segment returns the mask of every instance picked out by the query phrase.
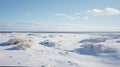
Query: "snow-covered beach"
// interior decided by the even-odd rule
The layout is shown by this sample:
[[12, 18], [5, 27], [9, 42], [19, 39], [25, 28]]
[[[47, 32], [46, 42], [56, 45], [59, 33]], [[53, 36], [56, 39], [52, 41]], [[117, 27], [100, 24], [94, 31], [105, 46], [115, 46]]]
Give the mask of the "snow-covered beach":
[[119, 67], [120, 65], [120, 33], [0, 33], [0, 66], [22, 66], [39, 67]]

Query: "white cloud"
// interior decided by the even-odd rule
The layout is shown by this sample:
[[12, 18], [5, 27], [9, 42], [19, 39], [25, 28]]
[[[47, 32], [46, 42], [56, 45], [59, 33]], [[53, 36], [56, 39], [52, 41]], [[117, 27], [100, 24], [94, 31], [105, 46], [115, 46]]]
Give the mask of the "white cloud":
[[88, 13], [92, 15], [116, 15], [120, 14], [120, 10], [118, 9], [107, 7], [109, 8], [102, 9], [104, 10], [100, 9], [97, 9], [87, 10], [87, 14]]
[[55, 16], [58, 16], [63, 17], [67, 19], [74, 20], [79, 18], [80, 16], [79, 15], [75, 15], [71, 16], [66, 14], [60, 13], [59, 14], [55, 14]]
[[[84, 25], [77, 23], [68, 23], [70, 24], [66, 23], [49, 23], [45, 22], [47, 23], [43, 22], [20, 22], [22, 23], [18, 22], [20, 23], [5, 24], [0, 24], [0, 30], [21, 30], [25, 31], [23, 30], [30, 31], [120, 31], [120, 27], [113, 27], [107, 26], [109, 27], [105, 26], [104, 27], [98, 26], [88, 25]], [[25, 24], [22, 24], [23, 23]], [[9, 27], [10, 26], [12, 27]]]
[[84, 16], [83, 19], [87, 19], [86, 20], [90, 18], [88, 16]]
[[12, 27], [14, 25], [12, 24], [0, 24], [0, 27]]
[[57, 16], [66, 16], [66, 14], [65, 14], [59, 13], [61, 14], [54, 14]]

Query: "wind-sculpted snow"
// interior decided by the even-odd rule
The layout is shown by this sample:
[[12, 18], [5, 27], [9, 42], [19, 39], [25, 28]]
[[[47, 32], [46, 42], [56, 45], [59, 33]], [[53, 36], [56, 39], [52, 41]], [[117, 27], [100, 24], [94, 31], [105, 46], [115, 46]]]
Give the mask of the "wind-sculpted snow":
[[116, 43], [120, 43], [120, 40], [119, 40], [117, 41], [116, 42]]
[[9, 45], [17, 45], [12, 48], [8, 48], [8, 50], [11, 49], [11, 50], [14, 49], [19, 49], [26, 50], [26, 49], [31, 47], [31, 46], [35, 45], [35, 43], [34, 38], [30, 38], [26, 37], [27, 38], [21, 37], [14, 37], [10, 39], [7, 43]]
[[82, 45], [81, 46], [81, 47], [74, 50], [75, 52], [80, 54], [87, 55], [97, 55], [99, 53], [115, 53], [117, 51], [115, 50], [111, 47], [107, 47], [105, 44], [101, 44], [91, 43], [86, 43]]
[[113, 39], [119, 39], [120, 38], [120, 34], [108, 34], [104, 36], [108, 36], [112, 38]]
[[106, 38], [92, 38], [88, 39], [85, 39], [79, 42], [80, 43], [84, 43], [88, 42], [97, 43], [104, 42], [108, 39]]
[[0, 66], [21, 66], [40, 67], [119, 67], [120, 65], [120, 33], [90, 33], [85, 34], [71, 33], [0, 33]]
[[55, 47], [55, 43], [53, 42], [48, 41], [50, 40], [46, 40], [42, 42], [39, 43], [42, 45], [49, 47]]

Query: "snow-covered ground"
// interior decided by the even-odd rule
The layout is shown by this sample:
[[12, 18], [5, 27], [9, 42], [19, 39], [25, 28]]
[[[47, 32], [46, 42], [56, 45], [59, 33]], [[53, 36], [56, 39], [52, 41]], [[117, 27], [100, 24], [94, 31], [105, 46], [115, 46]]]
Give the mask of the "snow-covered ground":
[[[0, 33], [0, 66], [21, 66], [40, 67], [120, 67], [120, 33], [82, 33], [78, 34], [72, 33]], [[10, 42], [14, 40], [15, 41], [14, 37], [18, 37], [15, 43], [10, 44]], [[25, 47], [27, 49], [20, 49], [21, 45], [25, 45], [21, 47]], [[29, 41], [34, 43], [28, 47], [29, 43]], [[23, 42], [24, 39], [25, 42]], [[27, 43], [27, 48], [26, 46]], [[32, 38], [32, 42], [31, 40]], [[19, 41], [20, 39], [21, 41]]]

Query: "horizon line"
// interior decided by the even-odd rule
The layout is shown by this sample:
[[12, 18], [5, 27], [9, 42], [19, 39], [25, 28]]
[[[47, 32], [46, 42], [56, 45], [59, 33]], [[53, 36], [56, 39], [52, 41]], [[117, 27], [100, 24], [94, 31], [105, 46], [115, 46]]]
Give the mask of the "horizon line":
[[120, 31], [0, 31], [0, 33], [14, 33], [12, 32], [21, 33], [120, 33]]

